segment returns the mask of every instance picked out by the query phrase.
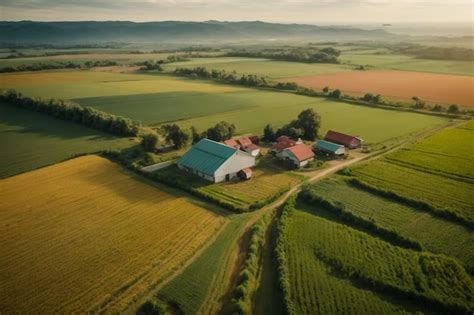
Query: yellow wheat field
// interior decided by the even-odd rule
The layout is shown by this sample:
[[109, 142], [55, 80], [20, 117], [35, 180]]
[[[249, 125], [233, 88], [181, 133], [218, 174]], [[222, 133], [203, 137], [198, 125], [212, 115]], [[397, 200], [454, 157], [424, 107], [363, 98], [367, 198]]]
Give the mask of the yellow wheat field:
[[205, 209], [197, 201], [165, 192], [124, 173], [120, 166], [98, 156], [85, 156], [0, 181], [0, 313], [50, 313], [97, 312], [103, 310], [113, 313], [119, 313], [140, 298], [173, 271], [183, 265], [227, 220], [219, 214]]

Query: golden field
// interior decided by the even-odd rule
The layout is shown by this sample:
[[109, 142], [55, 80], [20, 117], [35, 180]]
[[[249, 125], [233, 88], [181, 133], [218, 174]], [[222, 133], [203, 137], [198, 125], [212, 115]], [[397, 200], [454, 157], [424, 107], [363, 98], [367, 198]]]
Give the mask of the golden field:
[[9, 178], [0, 181], [0, 278], [0, 311], [7, 313], [51, 313], [96, 312], [107, 309], [107, 312], [119, 313], [146, 294], [169, 274], [179, 268], [213, 235], [228, 221], [220, 213], [207, 210], [197, 201], [190, 198], [171, 194], [137, 179], [123, 171], [121, 167], [106, 159], [95, 156], [85, 156]]

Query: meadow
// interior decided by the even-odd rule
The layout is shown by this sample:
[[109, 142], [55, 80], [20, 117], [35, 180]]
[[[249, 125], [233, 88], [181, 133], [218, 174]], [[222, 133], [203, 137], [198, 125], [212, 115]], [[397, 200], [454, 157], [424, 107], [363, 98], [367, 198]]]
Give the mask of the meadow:
[[392, 70], [397, 70], [434, 73], [458, 75], [470, 76], [474, 76], [474, 67], [471, 61], [442, 60], [420, 59], [405, 55], [391, 54], [369, 53], [343, 52], [340, 57], [341, 62], [350, 65], [361, 65], [368, 66], [369, 69]]
[[[400, 248], [352, 228], [329, 220], [318, 215], [318, 207], [298, 205], [291, 211], [284, 229], [291, 301], [297, 314], [308, 314], [316, 312], [324, 314], [338, 314], [347, 312], [364, 313], [400, 313], [433, 310], [434, 304], [446, 310], [467, 309], [473, 308], [471, 298], [474, 291], [474, 285], [470, 277], [459, 264], [449, 258]], [[414, 299], [407, 299], [410, 295]]]
[[0, 181], [0, 245], [2, 252], [0, 259], [0, 272], [3, 276], [0, 285], [0, 307], [4, 312], [37, 313], [111, 312], [120, 313], [152, 290], [171, 273], [175, 272], [227, 223], [226, 212], [207, 206], [196, 200], [150, 184], [125, 172], [119, 165], [97, 156], [85, 156]]
[[120, 149], [134, 145], [134, 142], [126, 138], [118, 138], [102, 132], [76, 124], [64, 121], [42, 114], [22, 109], [6, 104], [0, 104], [0, 142], [2, 146], [2, 154], [0, 154], [0, 178], [10, 176], [64, 160], [79, 154], [90, 153], [110, 149]]
[[252, 133], [261, 134], [264, 126], [269, 122], [276, 128], [284, 125], [304, 109], [313, 107], [322, 117], [322, 133], [329, 129], [337, 129], [343, 132], [359, 135], [368, 143], [378, 143], [420, 132], [432, 128], [445, 122], [443, 118], [406, 112], [390, 111], [362, 106], [356, 106], [323, 98], [313, 98], [289, 93], [258, 90], [163, 75], [128, 74], [85, 71], [59, 71], [38, 73], [20, 73], [0, 75], [2, 88], [14, 88], [30, 96], [35, 96], [72, 99], [84, 105], [89, 105], [110, 113], [141, 121], [148, 125], [156, 125], [164, 122], [175, 121], [181, 126], [187, 129], [194, 125], [200, 132], [220, 121], [224, 120], [236, 125], [238, 134]]
[[387, 199], [356, 188], [349, 185], [342, 178], [326, 179], [314, 185], [314, 192], [331, 202], [340, 204], [348, 211], [369, 221], [373, 222], [380, 227], [397, 232], [403, 236], [419, 242], [425, 250], [450, 256], [457, 259], [470, 270], [474, 270], [474, 234], [467, 228], [432, 215], [428, 213]]

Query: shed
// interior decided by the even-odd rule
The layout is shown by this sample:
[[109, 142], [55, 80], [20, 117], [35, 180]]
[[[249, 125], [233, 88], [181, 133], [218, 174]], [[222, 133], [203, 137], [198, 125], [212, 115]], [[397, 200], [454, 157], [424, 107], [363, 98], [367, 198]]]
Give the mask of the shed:
[[343, 145], [350, 149], [354, 149], [360, 147], [362, 143], [362, 139], [358, 137], [353, 136], [341, 133], [336, 131], [330, 130], [326, 133], [324, 140], [335, 143]]
[[310, 147], [302, 143], [292, 146], [287, 148], [277, 155], [280, 159], [285, 160], [291, 160], [295, 167], [299, 168], [304, 166], [314, 159], [314, 154]]
[[339, 144], [323, 140], [319, 140], [315, 145], [314, 148], [316, 152], [317, 153], [322, 155], [331, 156], [333, 157], [344, 156], [346, 152], [344, 145]]

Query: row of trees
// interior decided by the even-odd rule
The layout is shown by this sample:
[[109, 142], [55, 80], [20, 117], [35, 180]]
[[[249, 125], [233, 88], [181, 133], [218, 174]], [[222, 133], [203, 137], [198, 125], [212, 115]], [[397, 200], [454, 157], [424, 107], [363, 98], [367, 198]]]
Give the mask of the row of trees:
[[[200, 133], [197, 130], [194, 126], [191, 126], [189, 131], [182, 129], [178, 124], [168, 124], [161, 127], [161, 130], [167, 143], [172, 144], [177, 149], [182, 148], [191, 141], [193, 144], [205, 138], [220, 142], [231, 138], [234, 136], [236, 129], [235, 125], [229, 123], [224, 121], [222, 121]], [[158, 142], [158, 136], [153, 133], [149, 133], [141, 137], [143, 138], [141, 143], [144, 149], [148, 151], [154, 151], [155, 148]]]
[[178, 75], [191, 76], [220, 81], [227, 83], [236, 84], [247, 86], [252, 86], [269, 87], [269, 85], [264, 77], [259, 77], [255, 75], [242, 75], [239, 77], [235, 71], [231, 72], [227, 72], [224, 70], [208, 70], [204, 67], [196, 67], [194, 68], [176, 68], [174, 73]]
[[268, 142], [272, 142], [276, 140], [279, 136], [284, 135], [297, 139], [297, 138], [301, 138], [305, 140], [312, 141], [316, 140], [321, 124], [321, 116], [312, 109], [306, 109], [301, 112], [296, 119], [287, 124], [280, 128], [275, 132], [273, 128], [270, 124], [266, 125], [263, 131], [263, 139]]
[[90, 107], [84, 107], [78, 104], [69, 101], [52, 99], [48, 100], [26, 97], [14, 90], [8, 90], [0, 92], [0, 101], [19, 107], [50, 115], [60, 119], [74, 122], [103, 131], [122, 136], [137, 136], [140, 128], [140, 123], [136, 121], [106, 113]]
[[24, 64], [16, 66], [8, 66], [0, 68], [0, 73], [20, 72], [27, 71], [55, 70], [56, 69], [76, 69], [98, 67], [113, 66], [117, 65], [117, 62], [108, 60], [103, 60], [99, 61], [88, 61], [83, 64], [69, 61], [63, 62], [59, 61], [51, 62], [42, 62], [30, 64]]
[[297, 48], [256, 51], [247, 51], [245, 50], [230, 52], [226, 55], [230, 56], [234, 56], [254, 58], [265, 58], [277, 60], [311, 63], [331, 63], [335, 64], [339, 63], [338, 58], [340, 54], [340, 51], [331, 47], [322, 48], [308, 47], [301, 47]]

